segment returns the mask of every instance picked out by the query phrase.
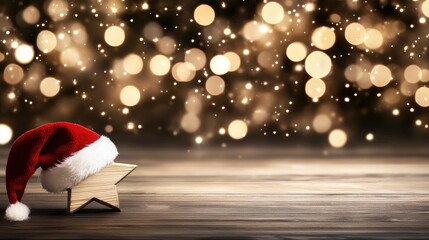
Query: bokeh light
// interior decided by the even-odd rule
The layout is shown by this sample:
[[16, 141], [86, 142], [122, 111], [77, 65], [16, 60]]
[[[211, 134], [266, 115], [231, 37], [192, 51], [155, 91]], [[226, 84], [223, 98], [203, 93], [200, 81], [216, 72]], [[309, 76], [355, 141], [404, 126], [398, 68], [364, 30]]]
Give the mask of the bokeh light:
[[383, 42], [383, 36], [379, 30], [371, 28], [367, 28], [364, 42], [365, 46], [370, 49], [376, 49], [382, 46]]
[[48, 78], [44, 78], [40, 83], [40, 90], [43, 95], [47, 97], [53, 97], [55, 96], [59, 93], [60, 89], [60, 81], [52, 77], [46, 77]]
[[270, 24], [277, 24], [281, 22], [283, 20], [284, 16], [284, 11], [283, 6], [278, 3], [273, 1], [265, 4], [262, 9], [262, 17], [264, 20], [266, 22]]
[[180, 125], [183, 130], [189, 133], [193, 133], [197, 131], [199, 128], [201, 124], [200, 120], [198, 116], [192, 113], [186, 113], [181, 119]]
[[317, 99], [323, 96], [326, 90], [326, 86], [323, 80], [316, 78], [311, 78], [311, 79], [307, 81], [305, 87], [305, 91], [308, 96], [313, 99]]
[[230, 137], [236, 140], [242, 139], [243, 138], [247, 135], [248, 129], [247, 125], [244, 121], [240, 120], [233, 120], [228, 126], [228, 130], [227, 130]]
[[223, 55], [226, 57], [227, 57], [230, 63], [230, 67], [229, 72], [233, 72], [238, 70], [240, 66], [241, 62], [240, 56], [237, 53], [233, 52], [228, 52]]
[[331, 70], [332, 64], [330, 57], [325, 53], [320, 51], [314, 51], [308, 55], [305, 61], [305, 69], [306, 71], [311, 77], [316, 78], [322, 78], [328, 75]]
[[141, 57], [136, 54], [128, 54], [123, 60], [123, 67], [126, 72], [132, 75], [135, 75], [141, 72], [143, 68], [143, 61]]
[[201, 50], [197, 48], [193, 48], [188, 50], [185, 52], [185, 62], [187, 62], [193, 64], [196, 70], [198, 70], [202, 69], [205, 65], [207, 60], [206, 57], [205, 53]]
[[129, 107], [137, 105], [139, 102], [141, 97], [140, 92], [135, 86], [130, 85], [123, 87], [120, 93], [120, 99], [121, 103]]
[[334, 31], [332, 29], [325, 26], [321, 26], [321, 27], [315, 29], [312, 34], [311, 39], [312, 43], [318, 48], [322, 50], [325, 50], [330, 48], [335, 44], [336, 38]]
[[31, 25], [35, 24], [39, 21], [40, 17], [40, 12], [35, 6], [31, 5], [27, 7], [26, 7], [23, 12], [22, 15], [23, 19], [26, 23]]
[[384, 87], [384, 86], [388, 85], [392, 78], [392, 74], [389, 68], [384, 65], [380, 64], [378, 64], [373, 67], [370, 74], [370, 79], [372, 84], [377, 87]]
[[125, 40], [125, 34], [124, 30], [120, 27], [116, 26], [109, 26], [111, 27], [107, 28], [104, 34], [104, 39], [107, 44], [113, 47], [117, 47], [122, 45]]
[[0, 145], [4, 145], [8, 143], [9, 143], [13, 136], [13, 131], [8, 125], [1, 123], [0, 124]]
[[225, 88], [225, 82], [221, 77], [217, 76], [212, 76], [208, 78], [206, 82], [205, 87], [208, 93], [215, 96], [219, 95], [223, 93]]
[[366, 36], [366, 32], [365, 27], [358, 23], [352, 23], [348, 25], [345, 30], [345, 37], [348, 42], [353, 45], [357, 45], [362, 44], [365, 40]]
[[231, 64], [229, 58], [223, 55], [215, 55], [210, 61], [210, 68], [212, 72], [218, 75], [222, 75], [227, 73], [231, 68]]
[[202, 4], [195, 8], [194, 13], [194, 18], [196, 22], [200, 25], [205, 26], [212, 24], [215, 18], [215, 13], [214, 9], [210, 6], [206, 4]]
[[329, 134], [328, 139], [331, 146], [335, 148], [342, 148], [347, 142], [347, 135], [345, 131], [341, 129], [333, 129]]
[[294, 62], [299, 62], [303, 60], [306, 57], [307, 53], [307, 49], [305, 45], [301, 42], [294, 42], [290, 44], [289, 44], [286, 50], [286, 55], [288, 58], [289, 59]]
[[152, 73], [157, 76], [163, 76], [167, 74], [170, 70], [171, 65], [170, 61], [166, 56], [162, 55], [155, 55], [150, 61], [150, 66], [149, 66]]
[[40, 32], [37, 37], [37, 45], [38, 49], [44, 53], [48, 53], [55, 49], [57, 45], [57, 39], [55, 35], [55, 34], [50, 31], [46, 30], [44, 30]]
[[415, 93], [415, 100], [418, 105], [422, 107], [429, 107], [429, 88], [424, 86], [422, 87], [420, 87]]
[[332, 120], [331, 119], [328, 115], [324, 114], [319, 114], [315, 117], [314, 118], [312, 124], [314, 130], [318, 133], [324, 133], [328, 132], [331, 128], [332, 124]]
[[32, 46], [25, 44], [21, 44], [15, 51], [15, 58], [19, 63], [23, 64], [27, 64], [31, 62], [33, 60], [34, 56], [34, 50]]
[[11, 63], [12, 64], [8, 64], [4, 69], [3, 74], [3, 78], [5, 82], [11, 85], [14, 85], [20, 83], [24, 77], [24, 73], [23, 69], [19, 65]]

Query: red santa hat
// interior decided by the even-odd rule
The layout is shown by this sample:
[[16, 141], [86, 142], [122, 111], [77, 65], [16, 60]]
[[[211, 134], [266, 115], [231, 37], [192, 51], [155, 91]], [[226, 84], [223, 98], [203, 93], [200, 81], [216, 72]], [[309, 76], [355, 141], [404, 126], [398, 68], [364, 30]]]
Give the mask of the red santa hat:
[[112, 163], [117, 156], [118, 152], [116, 147], [111, 140], [92, 131], [80, 125], [64, 122], [46, 124], [25, 133], [18, 138], [13, 144], [10, 151], [6, 168], [6, 182], [7, 192], [10, 204], [6, 211], [6, 218], [11, 221], [22, 221], [28, 219], [30, 212], [29, 208], [21, 202], [27, 183], [38, 167], [41, 167], [40, 181], [45, 190], [56, 193], [61, 192], [78, 184], [88, 177], [102, 170], [103, 168]]

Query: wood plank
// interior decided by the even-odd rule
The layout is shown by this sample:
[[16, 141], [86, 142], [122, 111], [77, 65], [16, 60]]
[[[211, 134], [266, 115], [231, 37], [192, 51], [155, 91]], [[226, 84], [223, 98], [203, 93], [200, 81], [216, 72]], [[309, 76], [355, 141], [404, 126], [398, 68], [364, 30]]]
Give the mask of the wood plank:
[[[329, 159], [315, 156], [299, 157], [280, 157], [277, 152], [264, 158], [237, 158], [235, 153], [217, 155], [212, 151], [188, 155], [185, 150], [174, 153], [161, 151], [148, 153], [134, 149], [129, 154], [125, 153], [117, 160], [140, 165], [118, 187], [122, 212], [114, 212], [94, 202], [75, 214], [68, 216], [66, 206], [67, 194], [46, 194], [34, 176], [29, 182], [23, 201], [32, 208], [31, 221], [10, 224], [4, 219], [0, 220], [0, 238], [87, 239], [91, 238], [116, 239], [289, 239], [429, 239], [429, 160], [423, 156], [406, 157], [370, 155], [348, 158], [342, 155]], [[5, 209], [7, 201], [4, 185], [0, 189], [1, 212]], [[0, 179], [4, 182], [4, 174]]]

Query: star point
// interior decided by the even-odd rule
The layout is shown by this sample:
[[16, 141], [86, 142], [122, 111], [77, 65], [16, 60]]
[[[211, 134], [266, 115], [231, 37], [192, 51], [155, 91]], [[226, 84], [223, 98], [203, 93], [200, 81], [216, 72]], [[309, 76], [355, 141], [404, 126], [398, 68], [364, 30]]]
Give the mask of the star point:
[[112, 163], [103, 169], [98, 173], [87, 178], [79, 184], [68, 190], [68, 212], [73, 213], [84, 207], [93, 201], [99, 202], [99, 203], [116, 210], [120, 211], [118, 192], [117, 191], [116, 185], [132, 172], [138, 165], [119, 163]]

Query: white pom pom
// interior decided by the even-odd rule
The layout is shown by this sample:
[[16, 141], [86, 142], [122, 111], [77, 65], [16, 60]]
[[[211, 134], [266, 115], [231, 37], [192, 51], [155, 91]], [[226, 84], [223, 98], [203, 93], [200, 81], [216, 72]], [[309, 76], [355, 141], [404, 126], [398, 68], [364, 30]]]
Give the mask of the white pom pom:
[[20, 202], [16, 202], [16, 203], [9, 205], [10, 206], [6, 209], [6, 213], [5, 216], [7, 220], [12, 221], [23, 221], [29, 219], [30, 209], [24, 204]]

